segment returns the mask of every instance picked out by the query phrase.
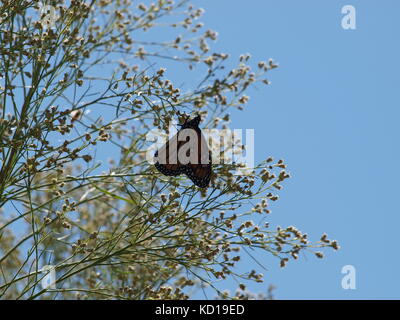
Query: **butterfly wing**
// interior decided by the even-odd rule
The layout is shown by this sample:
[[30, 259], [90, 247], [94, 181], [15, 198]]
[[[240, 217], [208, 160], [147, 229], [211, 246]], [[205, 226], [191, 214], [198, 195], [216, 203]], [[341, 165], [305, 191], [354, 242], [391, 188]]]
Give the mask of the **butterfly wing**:
[[184, 171], [184, 166], [181, 165], [177, 157], [178, 151], [180, 147], [184, 142], [177, 139], [177, 135], [173, 136], [163, 147], [156, 151], [155, 156], [155, 167], [163, 174], [167, 176], [176, 176], [182, 174]]
[[[180, 131], [155, 153], [155, 167], [163, 174], [167, 176], [175, 176], [185, 173], [195, 185], [201, 188], [207, 187], [209, 184], [212, 172], [211, 167], [211, 155], [207, 145], [207, 143], [198, 125], [200, 121], [200, 117], [198, 116], [193, 119], [185, 122]], [[197, 148], [195, 147], [197, 155], [195, 163], [190, 162], [184, 165], [180, 163], [178, 157], [179, 150], [185, 143], [190, 143], [190, 139], [182, 140], [178, 138], [180, 133], [182, 133], [184, 129], [194, 130], [195, 134], [197, 134]]]
[[211, 166], [212, 165], [211, 160], [211, 154], [209, 150], [205, 139], [199, 128], [195, 129], [197, 133], [198, 137], [198, 144], [197, 148], [198, 152], [197, 163], [190, 163], [185, 166], [185, 173], [191, 180], [195, 185], [201, 188], [208, 187], [210, 180], [212, 171]]
[[204, 188], [209, 186], [212, 171], [211, 168], [211, 164], [205, 165], [196, 165], [190, 164], [184, 169], [186, 169], [185, 173], [191, 180], [195, 185], [201, 188]]

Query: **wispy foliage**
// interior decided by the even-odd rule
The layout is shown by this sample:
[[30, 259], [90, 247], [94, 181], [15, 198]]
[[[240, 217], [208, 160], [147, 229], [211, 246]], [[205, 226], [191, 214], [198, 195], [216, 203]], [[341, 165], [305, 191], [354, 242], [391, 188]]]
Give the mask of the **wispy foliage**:
[[[63, 298], [114, 299], [187, 299], [198, 287], [211, 286], [223, 298], [252, 298], [244, 283], [249, 280], [261, 282], [263, 277], [256, 269], [239, 274], [237, 265], [249, 248], [275, 256], [282, 267], [302, 251], [312, 251], [319, 258], [324, 257], [319, 248], [326, 247], [338, 248], [338, 244], [323, 235], [319, 241], [311, 243], [306, 235], [294, 227], [271, 228], [263, 218], [270, 213], [270, 204], [278, 199], [276, 193], [289, 176], [284, 161], [269, 158], [262, 162], [247, 176], [235, 176], [236, 165], [220, 164], [213, 167], [212, 187], [204, 191], [195, 187], [183, 177], [169, 178], [161, 175], [145, 160], [146, 134], [153, 128], [167, 130], [172, 121], [195, 111], [208, 120], [205, 124], [208, 128], [228, 128], [232, 109], [244, 110], [249, 99], [245, 90], [258, 83], [268, 85], [265, 74], [278, 66], [271, 60], [257, 63], [252, 71], [249, 55], [241, 56], [235, 69], [225, 70], [228, 54], [211, 52], [210, 45], [217, 37], [217, 32], [205, 29], [199, 20], [203, 12], [184, 1], [161, 0], [143, 4], [128, 0], [54, 1], [2, 0], [0, 8], [0, 285], [0, 297], [14, 299]], [[173, 63], [186, 66], [189, 72], [204, 72], [202, 79], [190, 89], [183, 90], [166, 78], [167, 72], [162, 64]], [[47, 264], [54, 265], [57, 273], [55, 288], [44, 289], [40, 283], [46, 273], [40, 271]], [[216, 282], [230, 277], [237, 279], [239, 290], [234, 296], [223, 292]], [[97, 160], [108, 156], [113, 158], [101, 165]]]

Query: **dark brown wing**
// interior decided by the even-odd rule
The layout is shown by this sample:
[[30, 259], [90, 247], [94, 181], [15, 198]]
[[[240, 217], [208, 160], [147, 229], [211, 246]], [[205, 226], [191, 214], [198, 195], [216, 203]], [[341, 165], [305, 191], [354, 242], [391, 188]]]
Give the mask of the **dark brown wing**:
[[184, 142], [177, 140], [177, 135], [176, 135], [168, 141], [163, 147], [156, 151], [155, 155], [155, 167], [163, 174], [167, 176], [176, 176], [184, 173], [184, 167], [179, 162], [177, 155], [179, 149]]
[[211, 164], [205, 165], [196, 165], [188, 164], [190, 165], [186, 165], [185, 172], [185, 173], [191, 180], [195, 185], [201, 188], [203, 188], [208, 187], [210, 182], [212, 170], [211, 169]]
[[[198, 116], [193, 119], [185, 122], [177, 134], [155, 153], [155, 167], [163, 174], [169, 176], [176, 176], [185, 173], [196, 186], [203, 188], [208, 186], [209, 184], [212, 172], [211, 167], [211, 154], [209, 150], [205, 139], [198, 125], [200, 121], [200, 116]], [[185, 144], [190, 142], [190, 138], [185, 141], [180, 141], [178, 138], [180, 133], [182, 133], [184, 129], [194, 130], [197, 135], [197, 155], [195, 163], [190, 162], [184, 165], [180, 163], [178, 157], [179, 149]], [[189, 156], [190, 152], [185, 155]]]
[[204, 137], [202, 134], [200, 129], [196, 130], [198, 137], [198, 156], [197, 163], [190, 163], [186, 165], [184, 169], [185, 173], [192, 181], [195, 185], [201, 188], [208, 187], [210, 180], [212, 172], [211, 154], [208, 148]]

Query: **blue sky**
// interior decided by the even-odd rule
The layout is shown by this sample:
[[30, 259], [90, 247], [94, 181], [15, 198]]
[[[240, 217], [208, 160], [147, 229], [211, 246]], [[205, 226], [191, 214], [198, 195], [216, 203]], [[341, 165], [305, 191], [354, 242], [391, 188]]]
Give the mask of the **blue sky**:
[[[213, 49], [229, 53], [233, 59], [246, 52], [251, 53], [254, 61], [265, 60], [271, 57], [281, 66], [270, 73], [271, 86], [251, 90], [249, 108], [244, 112], [233, 112], [232, 128], [255, 128], [255, 156], [258, 161], [270, 156], [285, 159], [292, 177], [286, 182], [269, 220], [271, 224], [285, 226], [292, 225], [309, 234], [310, 239], [317, 240], [322, 233], [327, 231], [329, 238], [339, 240], [341, 251], [326, 250], [326, 258], [321, 260], [309, 253], [280, 270], [277, 261], [263, 256], [257, 257], [268, 266], [264, 285], [253, 285], [249, 288], [254, 291], [265, 291], [266, 284], [275, 284], [275, 297], [279, 299], [400, 299], [398, 273], [400, 262], [397, 236], [399, 224], [398, 185], [400, 178], [398, 167], [400, 155], [398, 144], [400, 111], [399, 100], [400, 48], [398, 40], [400, 5], [398, 1], [349, 0], [345, 1], [305, 0], [301, 1], [271, 0], [234, 1], [230, 0], [193, 1], [207, 11], [202, 19], [207, 27], [219, 31], [219, 40], [213, 45]], [[356, 290], [344, 290], [341, 286], [343, 265], [353, 265], [356, 270]], [[341, 25], [343, 5], [353, 5], [356, 10], [356, 30], [344, 30]]]

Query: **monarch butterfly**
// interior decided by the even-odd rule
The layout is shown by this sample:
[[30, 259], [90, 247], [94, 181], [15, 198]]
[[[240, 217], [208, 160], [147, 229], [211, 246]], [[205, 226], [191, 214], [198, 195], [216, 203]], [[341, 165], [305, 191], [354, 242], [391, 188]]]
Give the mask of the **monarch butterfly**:
[[186, 120], [177, 134], [155, 153], [155, 167], [163, 174], [167, 176], [176, 176], [182, 174], [186, 174], [196, 186], [203, 188], [208, 187], [211, 175], [211, 155], [208, 149], [207, 144], [201, 130], [198, 126], [202, 118], [198, 115], [191, 120]]

